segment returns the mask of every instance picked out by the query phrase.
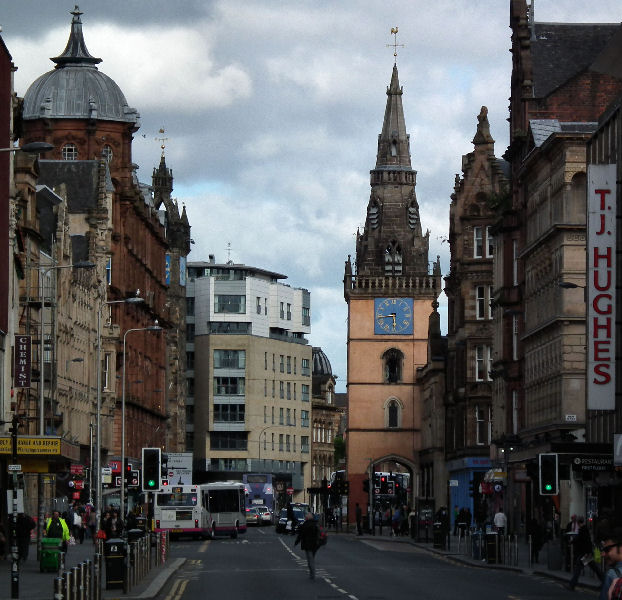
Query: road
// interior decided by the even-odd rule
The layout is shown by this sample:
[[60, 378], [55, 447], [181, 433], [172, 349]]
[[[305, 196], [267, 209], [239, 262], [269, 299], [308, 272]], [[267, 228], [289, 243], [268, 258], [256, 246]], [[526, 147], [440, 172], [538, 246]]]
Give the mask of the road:
[[560, 583], [548, 578], [502, 570], [479, 568], [457, 564], [446, 558], [430, 553], [407, 542], [331, 534], [327, 545], [319, 550], [316, 559], [316, 580], [309, 579], [304, 555], [298, 546], [294, 547], [294, 537], [276, 534], [273, 527], [253, 528], [237, 539], [221, 539], [206, 541], [179, 540], [172, 543], [170, 556], [187, 558], [185, 565], [174, 575], [159, 596], [157, 600], [195, 600], [199, 598], [266, 600], [280, 599], [311, 600], [394, 600], [408, 597], [420, 600], [506, 600], [550, 600], [572, 597], [577, 599], [596, 598], [595, 592], [570, 592]]

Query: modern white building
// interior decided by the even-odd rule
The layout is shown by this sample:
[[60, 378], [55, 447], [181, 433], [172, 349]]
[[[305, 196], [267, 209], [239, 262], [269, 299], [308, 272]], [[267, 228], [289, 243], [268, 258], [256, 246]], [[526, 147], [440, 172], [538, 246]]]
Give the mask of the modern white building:
[[217, 264], [211, 255], [209, 262], [188, 262], [187, 303], [187, 356], [188, 360], [187, 449], [193, 449], [199, 478], [204, 465], [204, 480], [239, 479], [244, 472], [272, 473], [281, 492], [280, 505], [286, 501], [286, 489], [294, 488], [293, 501], [305, 501], [310, 483], [312, 349], [307, 340], [310, 329], [310, 293], [305, 289], [291, 287], [281, 282], [285, 275], [241, 264]]

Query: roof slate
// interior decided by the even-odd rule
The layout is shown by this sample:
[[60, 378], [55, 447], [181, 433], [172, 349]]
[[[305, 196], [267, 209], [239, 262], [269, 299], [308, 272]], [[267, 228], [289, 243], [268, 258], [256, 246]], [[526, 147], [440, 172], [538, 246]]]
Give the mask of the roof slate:
[[40, 172], [39, 182], [45, 184], [51, 188], [56, 188], [62, 184], [66, 184], [68, 209], [70, 213], [83, 213], [96, 206], [98, 194], [98, 160], [73, 161], [39, 160]]
[[621, 28], [621, 24], [597, 24], [535, 23], [535, 40], [531, 40], [531, 51], [533, 66], [534, 97], [539, 98], [548, 96], [557, 88], [579, 73], [587, 69], [605, 48], [613, 36]]

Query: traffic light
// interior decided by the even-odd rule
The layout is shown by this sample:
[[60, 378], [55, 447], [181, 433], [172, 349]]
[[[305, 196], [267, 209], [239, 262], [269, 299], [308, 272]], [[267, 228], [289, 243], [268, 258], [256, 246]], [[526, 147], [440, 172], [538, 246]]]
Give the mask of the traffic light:
[[346, 496], [349, 495], [349, 481], [345, 480], [342, 480], [341, 490], [341, 494]]
[[469, 482], [469, 496], [473, 498], [474, 496], [474, 482], [475, 481], [471, 480]]
[[369, 487], [370, 481], [369, 479], [365, 479], [364, 481], [363, 479], [363, 490], [365, 493], [369, 493]]
[[540, 495], [557, 495], [559, 492], [558, 465], [558, 454], [550, 453], [538, 454], [539, 464], [539, 491]]
[[127, 458], [124, 469], [125, 485], [127, 486], [131, 485], [133, 466], [132, 464], [127, 461]]
[[142, 490], [146, 492], [153, 491], [159, 491], [161, 488], [161, 448], [142, 448]]
[[380, 493], [382, 494], [386, 494], [387, 492], [387, 480], [386, 476], [381, 476], [380, 479]]

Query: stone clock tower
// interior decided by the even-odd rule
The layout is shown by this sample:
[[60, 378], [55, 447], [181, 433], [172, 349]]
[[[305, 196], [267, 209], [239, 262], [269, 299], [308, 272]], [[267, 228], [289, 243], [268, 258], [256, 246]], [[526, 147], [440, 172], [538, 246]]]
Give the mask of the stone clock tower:
[[355, 265], [348, 256], [345, 267], [344, 293], [348, 308], [348, 377], [347, 477], [350, 482], [350, 521], [354, 520], [356, 501], [364, 510], [371, 498], [379, 499], [372, 481], [369, 494], [364, 491], [364, 481], [375, 471], [401, 471], [410, 473], [410, 492], [405, 500], [412, 503], [417, 487], [422, 402], [417, 381], [417, 368], [426, 364], [429, 316], [441, 290], [440, 260], [430, 265], [428, 261], [429, 231], [423, 235], [415, 191], [416, 171], [411, 167], [409, 136], [406, 131], [397, 66], [393, 66], [382, 130], [379, 136], [376, 165], [371, 172], [371, 191], [364, 230], [357, 234]]

